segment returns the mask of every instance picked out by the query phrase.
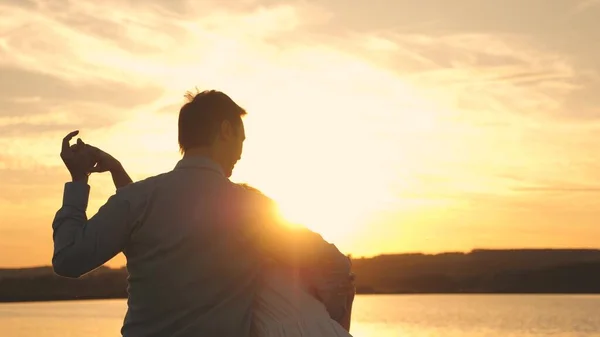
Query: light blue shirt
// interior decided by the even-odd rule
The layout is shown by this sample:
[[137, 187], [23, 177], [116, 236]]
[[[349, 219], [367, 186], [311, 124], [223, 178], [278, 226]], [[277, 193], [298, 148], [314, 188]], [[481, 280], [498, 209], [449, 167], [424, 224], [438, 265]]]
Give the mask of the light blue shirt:
[[[340, 259], [341, 253], [318, 235], [305, 229], [293, 229], [280, 223], [274, 215], [272, 202], [268, 198], [249, 191], [229, 181], [217, 164], [204, 157], [187, 157], [178, 162], [174, 170], [121, 188], [88, 221], [86, 213], [90, 187], [83, 182], [69, 182], [65, 186], [62, 208], [57, 213], [53, 223], [54, 253], [52, 262], [56, 273], [66, 277], [78, 277], [100, 266], [122, 251], [126, 255], [128, 274], [128, 309], [122, 330], [124, 337], [173, 336], [228, 336], [243, 337], [249, 335], [253, 300], [259, 286], [261, 269], [266, 258], [273, 259], [291, 267], [314, 270], [316, 275], [330, 275], [329, 279], [317, 282], [316, 288], [325, 294], [347, 276], [350, 266]], [[337, 316], [344, 310], [345, 298], [322, 295], [331, 314]]]

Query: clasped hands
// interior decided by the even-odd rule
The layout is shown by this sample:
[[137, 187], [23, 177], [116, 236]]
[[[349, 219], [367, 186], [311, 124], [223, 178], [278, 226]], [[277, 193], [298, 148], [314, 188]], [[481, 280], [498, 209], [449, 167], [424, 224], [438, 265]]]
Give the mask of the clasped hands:
[[96, 172], [98, 173], [110, 171], [112, 173], [123, 169], [121, 163], [112, 156], [105, 152], [95, 147], [84, 143], [79, 137], [74, 145], [70, 145], [71, 139], [80, 133], [78, 130], [71, 132], [64, 137], [62, 141], [62, 146], [60, 156], [71, 175], [72, 181], [78, 181], [87, 182], [90, 174]]

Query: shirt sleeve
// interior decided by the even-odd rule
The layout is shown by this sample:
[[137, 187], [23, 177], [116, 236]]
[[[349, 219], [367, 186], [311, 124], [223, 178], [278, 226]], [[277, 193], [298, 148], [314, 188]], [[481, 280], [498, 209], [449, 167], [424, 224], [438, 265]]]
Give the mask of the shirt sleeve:
[[99, 267], [122, 251], [129, 237], [131, 227], [128, 223], [130, 218], [130, 204], [127, 199], [118, 193], [110, 197], [108, 201], [99, 209], [98, 213], [88, 220], [86, 213], [89, 197], [90, 187], [84, 182], [70, 182], [65, 184], [62, 206], [56, 214], [52, 225], [53, 229], [54, 252], [52, 262], [55, 273], [65, 277], [76, 278]]
[[350, 309], [349, 304], [351, 304], [350, 298], [353, 294], [354, 288], [351, 271], [351, 260], [336, 249], [330, 252], [327, 257], [328, 265], [324, 269], [313, 274], [309, 274], [309, 281], [315, 290], [317, 297], [324, 305], [333, 320], [340, 322]]

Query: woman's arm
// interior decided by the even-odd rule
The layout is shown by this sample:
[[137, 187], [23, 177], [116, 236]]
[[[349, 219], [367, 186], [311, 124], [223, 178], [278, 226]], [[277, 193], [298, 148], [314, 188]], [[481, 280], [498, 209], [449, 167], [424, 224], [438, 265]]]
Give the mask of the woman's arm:
[[116, 189], [118, 189], [130, 184], [133, 182], [132, 180], [122, 165], [118, 160], [108, 153], [103, 151], [96, 147], [86, 144], [87, 147], [92, 150], [96, 164], [91, 170], [91, 173], [100, 173], [108, 171], [110, 172]]
[[110, 171], [116, 189], [118, 189], [125, 186], [130, 184], [133, 182], [132, 180], [124, 168], [119, 163], [118, 167]]
[[345, 313], [343, 317], [338, 322], [341, 326], [349, 332], [351, 323], [351, 315], [353, 302], [355, 295], [356, 289], [355, 291], [354, 278], [354, 274], [351, 274], [350, 278], [351, 282], [348, 289], [347, 298], [345, 306]]
[[354, 277], [351, 271], [351, 262], [349, 258], [344, 255], [336, 249], [331, 251], [328, 257], [328, 264], [326, 268], [317, 272], [318, 274], [308, 279], [316, 293], [316, 297], [322, 302], [333, 320], [336, 321], [349, 332], [352, 303], [354, 298]]

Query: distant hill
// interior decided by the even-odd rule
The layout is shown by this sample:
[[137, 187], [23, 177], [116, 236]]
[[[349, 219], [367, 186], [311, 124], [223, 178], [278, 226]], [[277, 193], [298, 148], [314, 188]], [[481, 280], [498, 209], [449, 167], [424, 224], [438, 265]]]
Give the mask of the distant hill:
[[[546, 289], [546, 292], [563, 292], [569, 288], [573, 293], [578, 291], [578, 278], [596, 276], [594, 264], [600, 264], [600, 250], [566, 250], [552, 249], [488, 250], [478, 249], [468, 253], [445, 253], [433, 255], [413, 254], [383, 255], [371, 258], [353, 260], [353, 268], [357, 276], [357, 287], [360, 292], [394, 293], [467, 292], [505, 292], [512, 288], [516, 292], [522, 291], [515, 285], [510, 287], [508, 282], [524, 282], [528, 279], [538, 279], [542, 275], [552, 275], [559, 278], [558, 272], [549, 273], [554, 270], [562, 271], [568, 275], [561, 276], [563, 281], [573, 283], [550, 289], [545, 285], [539, 284], [536, 289]], [[583, 266], [588, 268], [577, 269], [577, 273], [568, 274], [567, 266]], [[595, 292], [600, 292], [600, 280], [597, 281], [598, 287]], [[537, 292], [530, 286], [528, 292]]]
[[27, 277], [33, 277], [47, 275], [53, 272], [51, 267], [36, 267], [32, 268], [12, 269], [0, 269], [0, 280], [4, 278]]
[[[480, 249], [467, 253], [446, 253], [433, 255], [419, 254], [406, 254], [384, 255], [371, 258], [353, 259], [353, 269], [357, 276], [357, 293], [600, 293], [600, 250], [535, 250], [531, 249], [513, 250], [484, 250]], [[19, 269], [0, 269], [0, 302], [114, 298], [126, 298], [127, 276], [126, 269], [113, 269], [102, 267], [76, 280], [63, 278], [55, 275], [50, 267]]]
[[61, 277], [54, 274], [51, 267], [45, 267], [46, 273], [40, 273], [41, 268], [30, 268], [17, 270], [5, 269], [0, 269], [0, 302], [37, 301], [69, 300], [82, 299], [94, 299], [127, 298], [127, 272], [123, 269], [110, 269], [106, 267], [102, 267], [78, 279], [70, 279]]
[[[33, 278], [46, 276], [50, 275], [54, 275], [53, 270], [51, 266], [44, 266], [42, 267], [22, 268], [12, 269], [0, 268], [0, 281], [3, 279], [29, 279]], [[97, 275], [97, 274], [111, 271], [115, 270], [105, 266], [101, 266], [89, 274], [92, 275]]]

